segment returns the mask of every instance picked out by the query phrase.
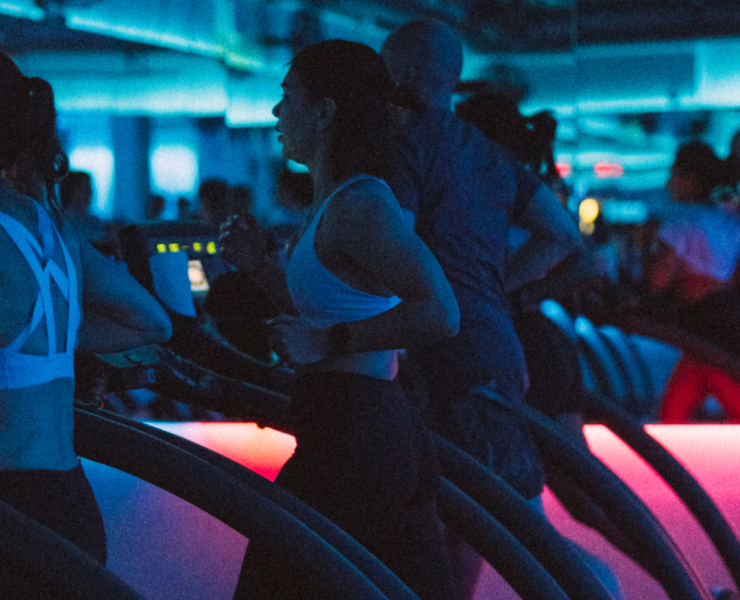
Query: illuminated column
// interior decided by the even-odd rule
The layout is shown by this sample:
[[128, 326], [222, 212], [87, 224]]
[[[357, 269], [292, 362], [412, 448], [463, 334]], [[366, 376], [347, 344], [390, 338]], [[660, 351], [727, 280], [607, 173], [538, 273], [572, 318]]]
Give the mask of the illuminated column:
[[276, 152], [273, 140], [277, 135], [272, 127], [231, 128], [231, 135], [234, 151], [234, 185], [245, 185], [252, 189], [253, 197], [253, 211], [257, 218], [264, 218], [269, 215], [274, 203], [275, 191], [275, 168], [276, 160], [279, 156]]
[[113, 121], [113, 144], [115, 159], [114, 193], [115, 205], [114, 219], [128, 223], [143, 221], [145, 213], [145, 208], [149, 195], [149, 121], [148, 117], [130, 116], [114, 116]]
[[198, 126], [198, 169], [200, 181], [208, 179], [220, 179], [232, 184], [233, 174], [233, 155], [229, 131], [226, 126], [223, 118], [201, 118], [197, 120]]
[[112, 131], [111, 116], [103, 113], [59, 113], [57, 121], [63, 148], [68, 154], [71, 170], [84, 171], [91, 175], [93, 184], [93, 201], [89, 211], [94, 215], [105, 220], [111, 220], [114, 215], [113, 192], [111, 188], [113, 179], [114, 157], [112, 145]]
[[149, 144], [151, 193], [165, 196], [165, 209], [161, 218], [168, 219], [177, 217], [177, 199], [182, 197], [191, 202], [195, 199], [198, 185], [198, 131], [193, 118], [181, 116], [151, 117], [150, 122]]
[[277, 135], [272, 125], [259, 127], [227, 128], [222, 118], [200, 118], [198, 122], [198, 169], [200, 181], [213, 178], [221, 179], [231, 185], [246, 185], [252, 189], [255, 215], [259, 218], [268, 221], [280, 220], [275, 218], [276, 206], [274, 199], [276, 166], [281, 160], [280, 146], [276, 143]]

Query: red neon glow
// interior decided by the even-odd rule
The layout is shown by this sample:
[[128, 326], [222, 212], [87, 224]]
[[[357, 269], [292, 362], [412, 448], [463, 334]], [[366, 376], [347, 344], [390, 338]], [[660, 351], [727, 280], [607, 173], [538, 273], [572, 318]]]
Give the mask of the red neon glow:
[[163, 423], [158, 422], [149, 424], [192, 441], [221, 454], [273, 481], [284, 464], [293, 453], [296, 445], [294, 437], [270, 428], [260, 428], [254, 423], [193, 422], [173, 423]]
[[622, 164], [603, 161], [604, 162], [597, 162], [593, 168], [594, 173], [600, 178], [618, 178], [624, 175], [624, 170]]
[[[672, 491], [647, 464], [606, 427], [599, 425], [586, 425], [584, 432], [592, 452], [629, 485], [661, 521], [703, 581], [716, 588], [733, 588], [732, 580], [708, 539], [689, 512]], [[669, 450], [696, 478], [712, 497], [735, 531], [740, 532], [740, 425], [646, 425], [646, 431]], [[210, 448], [272, 479], [294, 451], [295, 441], [292, 436], [246, 423], [150, 423]], [[543, 497], [545, 511], [553, 524], [565, 535], [610, 565], [620, 582], [626, 599], [649, 598], [655, 600], [669, 600], [664, 591], [650, 576], [610, 545], [597, 533], [574, 520], [547, 488]], [[500, 600], [514, 600], [517, 595], [503, 593], [496, 573], [489, 569], [483, 573], [476, 595], [476, 600], [491, 596], [483, 592], [495, 589]], [[229, 573], [234, 578], [240, 564], [237, 560]], [[148, 498], [147, 513], [153, 510]], [[226, 552], [220, 546], [212, 552]]]
[[[607, 428], [599, 425], [589, 425], [583, 429], [592, 452], [624, 481], [648, 506], [663, 525], [702, 579], [713, 587], [724, 588], [734, 587], [730, 576], [708, 538], [686, 507], [648, 464]], [[740, 533], [740, 499], [737, 492], [740, 481], [740, 454], [737, 450], [740, 437], [740, 426], [720, 424], [662, 425], [645, 425], [645, 431], [670, 451], [692, 474], [713, 499], [736, 533]], [[612, 565], [625, 586], [626, 597], [663, 599], [667, 596], [662, 589], [654, 589], [654, 581], [610, 547], [600, 549], [598, 553]], [[597, 534], [590, 531], [584, 533], [583, 544], [596, 551], [597, 545], [587, 539]], [[581, 542], [579, 533], [576, 537]]]
[[562, 178], [566, 178], [572, 174], [572, 165], [568, 163], [556, 162], [555, 166], [558, 173]]

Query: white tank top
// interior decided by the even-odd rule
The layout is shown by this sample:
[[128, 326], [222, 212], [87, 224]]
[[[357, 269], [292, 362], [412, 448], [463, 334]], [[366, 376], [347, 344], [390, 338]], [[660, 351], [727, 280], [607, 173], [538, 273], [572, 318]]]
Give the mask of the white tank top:
[[358, 175], [346, 181], [330, 194], [319, 209], [301, 238], [294, 248], [287, 267], [287, 282], [292, 299], [301, 316], [309, 320], [317, 327], [328, 327], [337, 323], [355, 321], [369, 318], [393, 308], [402, 301], [397, 296], [383, 297], [361, 291], [349, 286], [329, 271], [322, 265], [315, 252], [315, 234], [324, 210], [333, 197], [340, 191], [362, 179], [374, 179], [389, 188], [383, 180], [367, 175]]

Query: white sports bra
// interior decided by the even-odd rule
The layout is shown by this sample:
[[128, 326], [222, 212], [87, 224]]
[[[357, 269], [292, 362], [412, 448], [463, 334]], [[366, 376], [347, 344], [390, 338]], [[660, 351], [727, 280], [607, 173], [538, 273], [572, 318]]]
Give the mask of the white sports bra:
[[[64, 377], [74, 377], [74, 348], [81, 317], [77, 297], [77, 278], [75, 268], [69, 253], [59, 233], [48, 215], [42, 208], [38, 207], [39, 234], [42, 244], [21, 223], [4, 213], [0, 212], [0, 225], [16, 244], [31, 268], [40, 288], [30, 321], [13, 342], [0, 350], [0, 389], [14, 389], [36, 385]], [[51, 290], [52, 279], [69, 303], [66, 342], [64, 352], [57, 352], [57, 325], [55, 321]], [[46, 327], [48, 351], [45, 355], [24, 354], [20, 351], [33, 331], [43, 319]], [[63, 252], [66, 268], [66, 274], [53, 259], [56, 237]], [[18, 281], [13, 285], [22, 285]]]
[[293, 301], [301, 316], [310, 320], [316, 327], [328, 327], [337, 323], [366, 319], [391, 309], [402, 301], [396, 296], [386, 297], [378, 296], [361, 291], [349, 286], [329, 271], [322, 265], [315, 252], [315, 234], [324, 210], [333, 197], [343, 189], [362, 179], [372, 179], [388, 187], [383, 180], [367, 175], [358, 175], [346, 181], [330, 194], [319, 209], [292, 252], [286, 271], [288, 287]]

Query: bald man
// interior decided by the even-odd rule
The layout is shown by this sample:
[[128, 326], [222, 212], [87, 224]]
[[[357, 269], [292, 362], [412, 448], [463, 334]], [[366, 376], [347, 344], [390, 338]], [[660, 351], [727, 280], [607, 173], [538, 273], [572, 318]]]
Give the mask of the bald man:
[[[540, 180], [522, 167], [510, 152], [485, 137], [474, 125], [456, 117], [450, 108], [463, 63], [462, 45], [450, 27], [438, 20], [417, 20], [403, 26], [390, 35], [380, 51], [394, 80], [414, 99], [419, 110], [405, 115], [393, 152], [398, 174], [389, 183], [408, 217], [441, 264], [455, 293], [461, 313], [460, 334], [432, 347], [408, 349], [409, 361], [420, 371], [428, 396], [428, 416], [434, 428], [503, 477], [528, 500], [542, 493], [545, 468], [519, 412], [528, 385], [523, 349], [515, 333], [507, 296], [527, 284], [543, 277], [564, 258], [581, 247], [579, 232], [555, 195]], [[473, 595], [480, 565], [452, 554], [463, 599]], [[510, 256], [507, 251], [510, 223], [529, 231], [528, 241]]]

